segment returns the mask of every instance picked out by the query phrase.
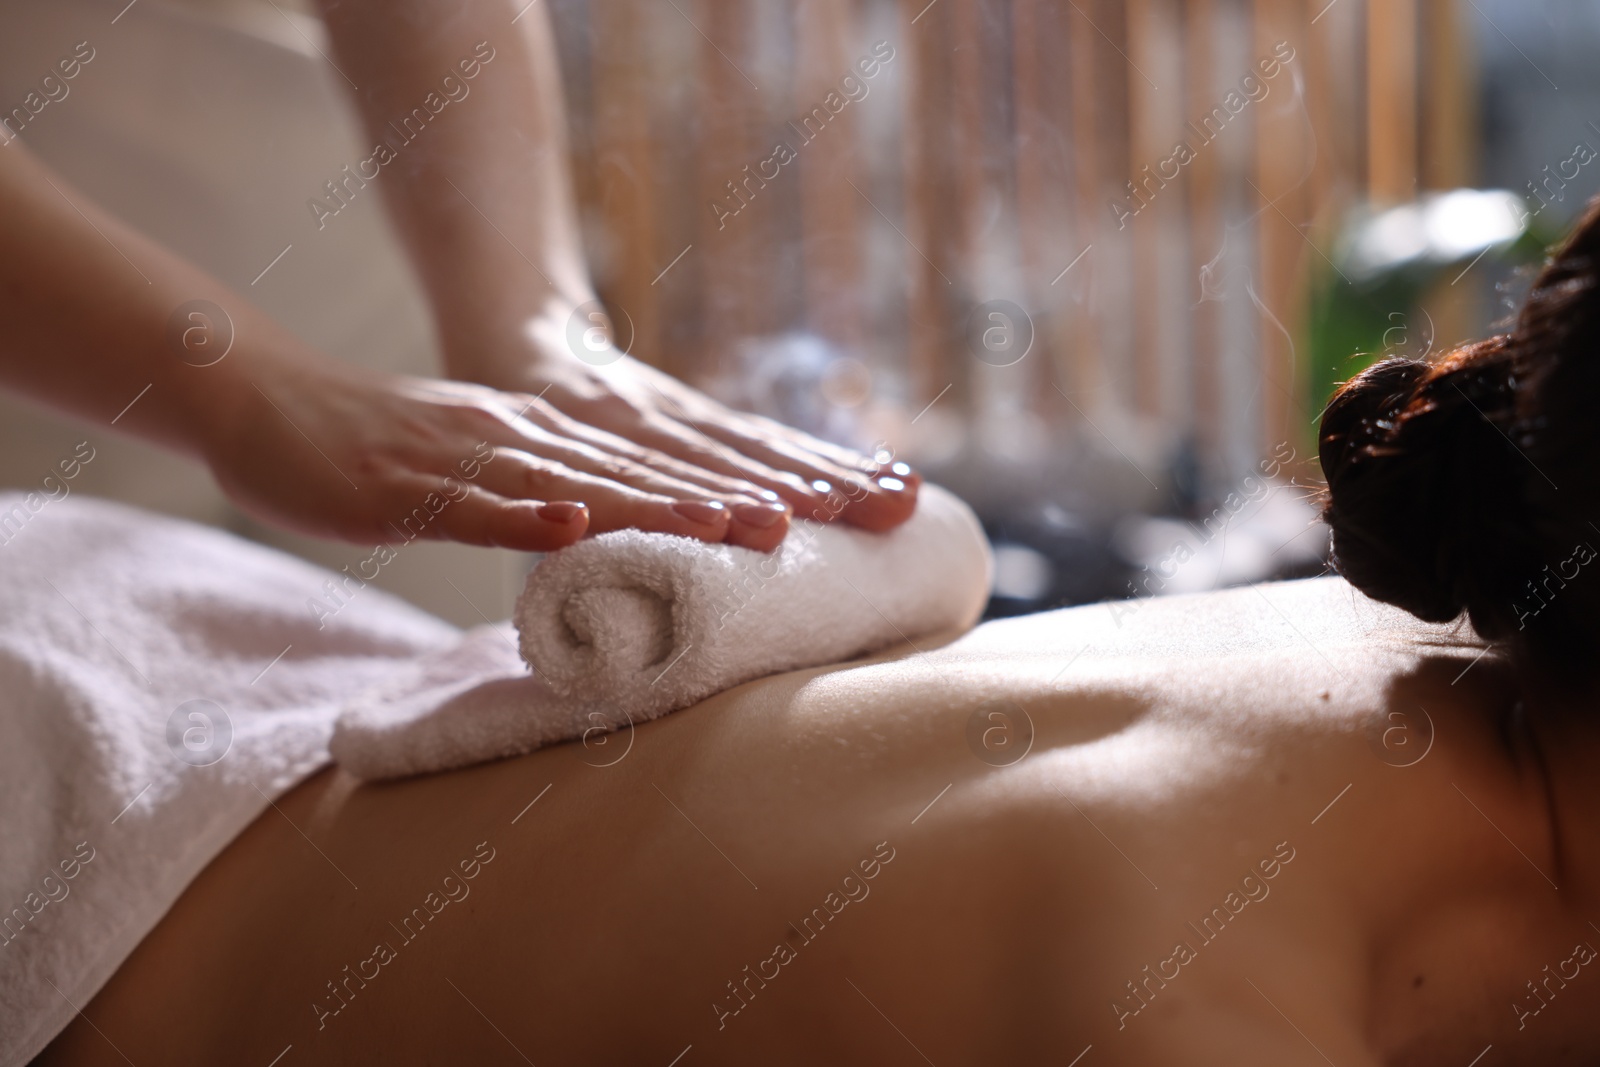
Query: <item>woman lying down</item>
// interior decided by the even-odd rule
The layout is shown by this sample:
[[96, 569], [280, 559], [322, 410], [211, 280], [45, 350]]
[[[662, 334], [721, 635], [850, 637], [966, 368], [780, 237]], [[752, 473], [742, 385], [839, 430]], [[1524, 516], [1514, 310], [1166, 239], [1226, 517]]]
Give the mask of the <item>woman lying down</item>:
[[[1566, 1064], [1600, 1058], [1596, 730], [1585, 713], [1599, 632], [1592, 575], [1600, 475], [1590, 411], [1600, 394], [1600, 222], [1593, 211], [1541, 277], [1510, 334], [1462, 349], [1436, 365], [1384, 362], [1348, 384], [1323, 418], [1321, 450], [1340, 577], [1141, 603], [1135, 611], [1094, 606], [987, 624], [944, 645], [922, 640], [868, 660], [765, 677], [633, 730], [448, 773], [368, 787], [325, 765], [326, 707], [455, 637], [443, 624], [368, 592], [307, 634], [301, 592], [317, 571], [215, 534], [89, 502], [64, 501], [0, 554], [8, 598], [3, 663], [12, 724], [0, 755], [9, 782], [38, 762], [76, 758], [123, 768], [105, 782], [15, 798], [4, 822], [6, 868], [28, 868], [0, 950], [6, 1050], [42, 1064], [595, 1063]], [[105, 753], [151, 746], [82, 710], [112, 701], [166, 727], [173, 759], [117, 762]], [[63, 827], [44, 852], [23, 831], [41, 812]], [[270, 729], [276, 763], [249, 761]], [[164, 914], [148, 933], [123, 919]]]
[[[276, 778], [230, 785], [273, 801], [230, 843], [209, 838], [207, 809], [164, 811], [187, 827], [148, 827], [137, 774], [109, 785], [105, 797], [34, 797], [80, 820], [82, 849], [32, 860], [50, 901], [3, 952], [81, 923], [107, 932], [78, 967], [111, 960], [115, 971], [90, 1001], [72, 1003], [40, 1063], [921, 1063], [1553, 1064], [1594, 1062], [1597, 1028], [1595, 729], [1581, 712], [1597, 637], [1592, 586], [1596, 455], [1587, 409], [1598, 395], [1595, 215], [1538, 282], [1512, 334], [1461, 350], [1436, 366], [1386, 362], [1351, 382], [1326, 414], [1321, 435], [1340, 577], [1142, 603], [1133, 613], [1095, 606], [988, 624], [942, 647], [902, 648], [869, 661], [771, 676], [609, 739], [370, 788], [319, 764], [314, 731]], [[372, 594], [330, 620], [320, 644], [257, 677], [207, 650], [236, 647], [245, 630], [265, 657], [294, 639], [300, 565], [199, 531], [64, 502], [50, 543], [17, 541], [0, 560], [24, 604], [6, 620], [8, 691], [33, 711], [4, 759], [46, 759], [69, 740], [52, 734], [48, 710], [119, 689], [144, 700], [203, 690], [225, 695], [240, 750], [263, 712], [327, 690], [330, 675], [370, 681], [447, 637], [443, 626]], [[139, 944], [118, 943], [118, 909], [140, 903], [94, 896], [109, 867], [198, 874]], [[95, 637], [96, 619], [138, 612], [152, 632], [125, 656]], [[29, 645], [78, 649], [46, 689], [14, 651]], [[1491, 655], [1457, 620], [1463, 614], [1506, 655]], [[227, 778], [228, 758], [186, 771]], [[162, 558], [175, 541], [186, 557], [169, 575]]]

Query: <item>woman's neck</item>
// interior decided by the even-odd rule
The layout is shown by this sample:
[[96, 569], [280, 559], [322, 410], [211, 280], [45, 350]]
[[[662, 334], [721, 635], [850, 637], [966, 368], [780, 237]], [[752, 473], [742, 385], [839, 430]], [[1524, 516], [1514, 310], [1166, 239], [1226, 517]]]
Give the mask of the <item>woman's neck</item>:
[[1400, 1065], [1470, 1062], [1492, 1045], [1497, 1063], [1558, 1064], [1591, 1062], [1600, 1045], [1592, 1032], [1592, 1007], [1600, 997], [1600, 966], [1588, 966], [1600, 934], [1586, 918], [1595, 908], [1600, 881], [1600, 783], [1587, 771], [1600, 747], [1600, 733], [1568, 715], [1524, 714], [1523, 708], [1537, 706], [1507, 668], [1487, 660], [1474, 667], [1472, 685], [1440, 684], [1447, 671], [1420, 670], [1397, 688], [1397, 698], [1431, 708], [1437, 728], [1431, 760], [1406, 769], [1405, 801], [1367, 829], [1419, 820], [1430, 829], [1400, 860], [1409, 870], [1408, 892], [1389, 894], [1383, 872], [1374, 870], [1368, 900], [1378, 920], [1370, 1033], [1385, 1062]]

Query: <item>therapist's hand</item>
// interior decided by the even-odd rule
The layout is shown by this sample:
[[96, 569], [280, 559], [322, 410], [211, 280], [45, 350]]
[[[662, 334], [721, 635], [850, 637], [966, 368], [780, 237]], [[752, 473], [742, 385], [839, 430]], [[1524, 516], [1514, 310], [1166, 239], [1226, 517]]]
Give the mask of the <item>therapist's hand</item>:
[[[392, 140], [391, 120], [450, 77], [451, 110], [405, 150], [406, 164], [385, 170], [381, 198], [428, 298], [449, 378], [540, 397], [548, 407], [542, 424], [564, 438], [590, 441], [603, 450], [691, 481], [688, 471], [733, 482], [744, 494], [773, 493], [802, 517], [850, 522], [875, 531], [889, 528], [911, 516], [917, 481], [902, 464], [883, 470], [864, 457], [765, 420], [732, 411], [690, 388], [594, 341], [590, 320], [578, 318], [575, 341], [567, 337], [575, 314], [595, 299], [568, 162], [568, 110], [561, 96], [560, 57], [547, 5], [497, 0], [408, 0], [403, 18], [382, 0], [318, 0], [339, 67], [360, 90], [352, 99], [375, 143]], [[651, 528], [648, 512], [637, 511], [639, 525]], [[764, 535], [782, 537], [782, 519]], [[729, 539], [756, 537], [748, 530]]]
[[219, 418], [203, 453], [223, 489], [244, 510], [266, 521], [314, 535], [385, 544], [420, 536], [529, 551], [553, 551], [590, 533], [632, 527], [764, 550], [776, 547], [785, 533], [788, 509], [749, 485], [576, 423], [542, 400], [475, 385], [379, 375], [321, 360], [263, 364], [233, 384], [226, 418]]
[[884, 462], [824, 441], [765, 418], [734, 411], [668, 375], [586, 336], [583, 360], [574, 355], [566, 321], [556, 314], [530, 322], [521, 338], [472, 339], [476, 351], [451, 360], [452, 369], [467, 367], [472, 380], [535, 395], [574, 422], [603, 432], [611, 442], [629, 444], [660, 461], [669, 459], [789, 504], [797, 516], [825, 521], [837, 519], [874, 531], [887, 530], [908, 519], [914, 509], [920, 477], [902, 462]]

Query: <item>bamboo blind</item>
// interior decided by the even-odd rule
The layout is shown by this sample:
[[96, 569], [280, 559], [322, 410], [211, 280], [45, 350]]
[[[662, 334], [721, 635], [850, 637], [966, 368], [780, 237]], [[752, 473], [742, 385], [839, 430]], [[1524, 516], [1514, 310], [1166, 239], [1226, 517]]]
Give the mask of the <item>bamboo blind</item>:
[[[1457, 0], [761, 0], [751, 2], [559, 0], [556, 10], [575, 131], [575, 168], [603, 293], [615, 316], [631, 323], [635, 353], [687, 378], [711, 383], [740, 372], [740, 346], [753, 338], [808, 332], [872, 375], [862, 434], [888, 438], [914, 459], [953, 437], [969, 450], [1030, 428], [1036, 444], [1087, 438], [1155, 471], [1186, 445], [1214, 485], [1246, 474], [1281, 441], [1306, 453], [1316, 406], [1298, 362], [1307, 278], [1332, 256], [1336, 221], [1359, 198], [1390, 202], [1471, 179], [1472, 137], [1468, 59]], [[1025, 360], [1001, 368], [976, 357], [970, 339], [973, 308], [1006, 299], [1028, 313], [1035, 339]], [[814, 133], [805, 123], [851, 73], [868, 88]], [[881, 41], [894, 53], [869, 80], [855, 68]], [[1172, 178], [1170, 160], [1180, 141], [1194, 149]], [[1257, 101], [1240, 88], [1248, 74], [1268, 91]], [[1276, 54], [1281, 70], [1268, 80], [1258, 65]], [[772, 177], [775, 145], [794, 151]]]

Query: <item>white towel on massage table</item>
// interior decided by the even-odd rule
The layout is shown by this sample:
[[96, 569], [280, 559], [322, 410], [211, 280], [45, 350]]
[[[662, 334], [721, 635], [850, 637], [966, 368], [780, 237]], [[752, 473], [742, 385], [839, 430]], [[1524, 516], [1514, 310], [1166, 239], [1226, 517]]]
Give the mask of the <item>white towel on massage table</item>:
[[0, 813], [0, 1067], [19, 1067], [38, 1053], [94, 995], [202, 868], [277, 797], [328, 761], [326, 744], [340, 707], [429, 653], [454, 648], [460, 631], [374, 589], [363, 589], [323, 627], [307, 600], [319, 599], [331, 573], [210, 529], [96, 501], [0, 494]]
[[548, 556], [530, 575], [515, 615], [522, 655], [535, 670], [531, 676], [518, 661], [510, 627], [479, 627], [464, 642], [424, 662], [344, 712], [331, 751], [346, 769], [363, 778], [385, 778], [445, 769], [649, 720], [765, 674], [833, 663], [906, 640], [972, 625], [987, 601], [992, 560], [981, 526], [966, 505], [943, 489], [924, 485], [914, 517], [890, 533], [873, 534], [839, 523], [797, 522], [778, 552], [770, 554], [632, 530], [605, 534]]

